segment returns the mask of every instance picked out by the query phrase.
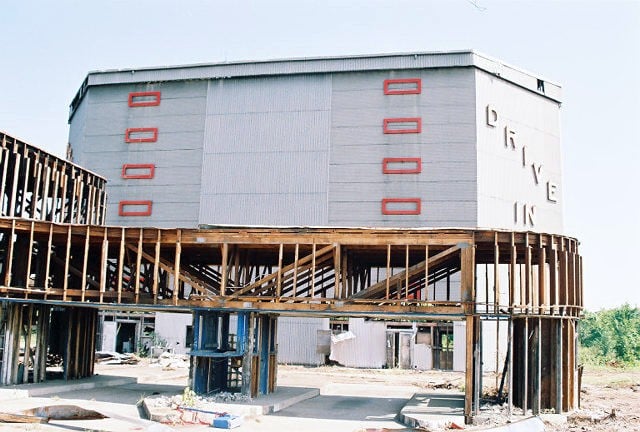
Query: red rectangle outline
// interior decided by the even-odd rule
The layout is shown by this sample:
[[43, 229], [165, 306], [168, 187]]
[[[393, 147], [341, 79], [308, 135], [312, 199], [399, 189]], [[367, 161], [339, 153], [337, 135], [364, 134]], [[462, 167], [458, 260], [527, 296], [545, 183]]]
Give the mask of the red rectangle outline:
[[[121, 178], [126, 179], [150, 179], [154, 178], [155, 172], [155, 164], [123, 164], [122, 169]], [[148, 174], [127, 174], [127, 170], [131, 170], [133, 169], [149, 169]]]
[[[381, 205], [382, 215], [421, 215], [421, 198], [383, 198]], [[415, 210], [389, 210], [386, 206], [390, 203], [411, 203], [415, 204]]]
[[[119, 216], [150, 216], [152, 213], [152, 201], [148, 200], [144, 200], [142, 201], [119, 201], [119, 207], [118, 212]], [[123, 208], [128, 205], [138, 205], [142, 206], [143, 205], [147, 206], [147, 210], [143, 211], [130, 211], [128, 212]]]
[[[405, 134], [422, 133], [422, 119], [419, 117], [415, 117], [413, 118], [385, 118], [383, 121], [383, 130], [384, 134]], [[389, 129], [389, 125], [395, 123], [403, 123], [406, 122], [416, 122], [416, 129]]]
[[[410, 78], [406, 79], [390, 79], [384, 80], [384, 95], [396, 95], [417, 94], [421, 94], [422, 87], [421, 82], [421, 78]], [[393, 90], [389, 88], [390, 84], [410, 84], [413, 83], [417, 85], [415, 89], [402, 90], [404, 89], [397, 89]]]
[[[133, 92], [129, 93], [128, 100], [128, 107], [142, 107], [159, 106], [161, 99], [161, 91], [148, 91], [146, 92]], [[139, 97], [147, 97], [151, 96], [155, 97], [155, 100], [134, 102], [134, 98]]]
[[[139, 143], [156, 142], [158, 135], [158, 128], [128, 128], [125, 132], [125, 143]], [[144, 133], [147, 132], [152, 133], [152, 137], [142, 138], [131, 138], [131, 133]]]
[[[383, 158], [383, 174], [416, 174], [421, 173], [422, 169], [422, 165], [421, 158], [399, 157], [401, 158]], [[391, 169], [387, 166], [391, 163], [414, 163], [416, 164], [415, 168], [411, 169]]]

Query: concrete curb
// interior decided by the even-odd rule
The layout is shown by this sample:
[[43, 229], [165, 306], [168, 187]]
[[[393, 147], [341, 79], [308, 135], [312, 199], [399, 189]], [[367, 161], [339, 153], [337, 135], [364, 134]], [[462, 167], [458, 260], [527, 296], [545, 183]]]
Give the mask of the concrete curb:
[[27, 398], [28, 397], [39, 397], [52, 396], [61, 393], [72, 391], [91, 389], [99, 387], [110, 387], [137, 383], [137, 379], [132, 377], [126, 377], [102, 375], [96, 375], [92, 377], [69, 381], [59, 380], [55, 380], [42, 383], [38, 383], [26, 384], [9, 387], [0, 388], [0, 400]]

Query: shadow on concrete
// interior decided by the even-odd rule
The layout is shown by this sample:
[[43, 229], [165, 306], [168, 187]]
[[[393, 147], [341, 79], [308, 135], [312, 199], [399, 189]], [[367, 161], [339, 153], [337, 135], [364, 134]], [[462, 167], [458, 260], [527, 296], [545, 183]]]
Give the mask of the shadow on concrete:
[[394, 420], [403, 406], [407, 403], [407, 399], [399, 398], [382, 398], [321, 395], [316, 397], [300, 402], [279, 412], [272, 414], [273, 416], [344, 420], [362, 421], [381, 420]]

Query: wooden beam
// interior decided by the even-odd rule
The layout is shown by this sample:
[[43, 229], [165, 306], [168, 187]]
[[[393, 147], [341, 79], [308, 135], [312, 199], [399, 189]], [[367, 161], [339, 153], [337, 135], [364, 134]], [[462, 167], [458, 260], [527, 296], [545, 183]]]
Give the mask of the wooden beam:
[[[428, 261], [424, 261], [414, 265], [409, 268], [409, 277], [413, 277], [423, 272], [426, 265], [437, 265], [451, 258], [452, 255], [460, 250], [461, 245], [455, 245], [429, 258]], [[355, 294], [352, 298], [369, 298], [383, 290], [390, 285], [393, 285], [405, 278], [405, 273], [404, 271], [388, 277], [383, 281], [377, 283]], [[389, 264], [389, 257], [388, 259], [388, 266]]]

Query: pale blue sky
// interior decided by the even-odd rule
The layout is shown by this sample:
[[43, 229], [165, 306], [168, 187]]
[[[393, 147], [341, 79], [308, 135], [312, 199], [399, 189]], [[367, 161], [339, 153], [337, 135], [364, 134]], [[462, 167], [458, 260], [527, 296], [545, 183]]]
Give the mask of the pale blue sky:
[[640, 306], [640, 283], [636, 273], [640, 262], [640, 197], [638, 175], [640, 165], [640, 1], [492, 1], [488, 0], [408, 1], [347, 0], [325, 1], [168, 1], [164, 0], [126, 1], [21, 1], [0, 5], [0, 129], [57, 155], [63, 155], [68, 135], [67, 115], [70, 102], [89, 70], [260, 59], [463, 49], [471, 48], [564, 85], [564, 102], [562, 107], [565, 233], [579, 238], [584, 259], [586, 306], [592, 310], [628, 302]]

